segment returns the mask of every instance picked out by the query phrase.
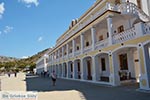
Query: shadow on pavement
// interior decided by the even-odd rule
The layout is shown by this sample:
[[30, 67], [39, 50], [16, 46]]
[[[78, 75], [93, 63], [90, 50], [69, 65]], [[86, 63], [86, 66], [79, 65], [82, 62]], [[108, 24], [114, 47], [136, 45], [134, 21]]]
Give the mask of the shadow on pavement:
[[75, 81], [68, 80], [62, 79], [57, 79], [56, 86], [52, 86], [52, 83], [50, 78], [37, 77], [27, 76], [26, 79], [27, 91], [35, 91], [42, 92], [59, 91], [76, 90], [83, 94], [83, 95], [85, 98], [85, 100], [134, 100], [132, 99], [141, 100], [149, 100], [150, 96], [150, 94], [148, 93], [144, 93], [136, 91], [136, 88], [138, 87], [134, 86], [114, 87], [108, 87], [95, 84], [88, 83]]

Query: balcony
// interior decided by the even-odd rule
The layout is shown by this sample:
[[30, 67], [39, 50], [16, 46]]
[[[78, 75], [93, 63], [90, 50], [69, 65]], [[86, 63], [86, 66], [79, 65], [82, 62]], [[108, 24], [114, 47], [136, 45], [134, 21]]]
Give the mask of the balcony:
[[121, 14], [131, 14], [136, 15], [142, 20], [145, 22], [146, 22], [150, 21], [150, 17], [147, 15], [133, 3], [129, 2], [125, 3], [123, 3], [119, 5], [118, 6], [117, 8], [120, 13], [121, 11]]
[[[82, 21], [85, 19], [83, 18], [75, 25], [73, 29], [69, 30], [68, 31], [66, 34], [64, 34], [63, 38], [60, 38], [57, 42], [56, 46], [60, 45], [61, 44], [68, 39], [77, 32], [84, 28], [85, 27], [94, 20], [105, 13], [107, 10], [117, 11], [117, 7], [113, 4], [109, 3], [105, 3], [107, 4], [102, 7], [101, 8], [101, 9], [94, 14], [92, 14], [93, 9], [90, 13], [89, 11], [89, 14], [84, 17], [86, 18], [90, 15], [91, 15], [89, 19], [85, 21]], [[100, 6], [101, 6], [101, 4], [97, 5]]]
[[143, 36], [147, 34], [150, 34], [150, 22], [146, 23], [143, 23], [141, 22], [136, 24], [135, 23], [134, 27], [131, 28], [120, 33], [113, 35], [113, 42], [114, 44], [123, 42], [129, 40], [130, 40]]
[[148, 23], [144, 23], [144, 34], [150, 34], [150, 22]]
[[76, 52], [75, 50], [75, 56], [77, 56], [81, 54], [81, 50], [77, 50]]
[[68, 56], [70, 59], [73, 55], [73, 53], [70, 53]]
[[117, 34], [113, 36], [113, 40], [114, 44], [117, 43], [119, 43], [129, 40], [136, 38], [137, 36], [135, 29], [136, 28], [133, 28], [126, 30], [123, 32]]
[[92, 46], [91, 45], [89, 46], [84, 48], [83, 53], [87, 53], [91, 51], [92, 51]]
[[109, 42], [108, 43], [108, 39], [108, 38], [101, 41], [97, 41], [95, 46], [95, 50], [98, 50], [102, 48], [107, 47]]

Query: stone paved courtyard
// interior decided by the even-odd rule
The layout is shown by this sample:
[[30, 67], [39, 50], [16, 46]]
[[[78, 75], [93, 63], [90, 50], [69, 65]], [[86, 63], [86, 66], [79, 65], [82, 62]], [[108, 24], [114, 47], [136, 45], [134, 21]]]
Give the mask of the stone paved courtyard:
[[69, 80], [63, 79], [58, 79], [57, 82], [56, 86], [52, 86], [52, 84], [50, 78], [46, 78], [35, 76], [27, 76], [27, 78], [24, 74], [20, 73], [18, 77], [16, 78], [13, 77], [9, 78], [6, 76], [1, 77], [1, 87], [2, 91], [9, 91], [11, 90], [16, 91], [14, 90], [21, 91], [37, 91], [38, 93], [38, 100], [134, 100], [132, 99], [139, 100], [150, 100], [150, 93], [138, 91], [138, 84], [130, 84], [122, 86], [116, 87], [112, 87], [103, 85], [88, 83], [76, 81]]

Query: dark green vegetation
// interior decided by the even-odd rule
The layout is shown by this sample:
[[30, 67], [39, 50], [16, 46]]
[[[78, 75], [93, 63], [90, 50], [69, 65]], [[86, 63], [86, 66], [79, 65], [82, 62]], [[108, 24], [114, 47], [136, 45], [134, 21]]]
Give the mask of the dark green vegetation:
[[37, 54], [34, 55], [28, 58], [24, 59], [17, 59], [12, 57], [8, 57], [0, 56], [0, 72], [4, 72], [15, 71], [24, 71], [28, 70], [29, 71], [33, 71], [33, 69], [34, 69], [36, 65], [35, 62], [49, 50], [50, 49], [46, 49], [42, 51], [37, 53]]

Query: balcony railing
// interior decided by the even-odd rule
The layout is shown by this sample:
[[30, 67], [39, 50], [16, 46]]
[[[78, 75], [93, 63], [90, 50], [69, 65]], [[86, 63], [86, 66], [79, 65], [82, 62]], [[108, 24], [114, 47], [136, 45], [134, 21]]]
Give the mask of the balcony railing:
[[75, 56], [77, 56], [81, 54], [81, 50], [77, 50], [76, 52], [75, 50]]
[[86, 53], [91, 51], [92, 50], [92, 46], [91, 45], [89, 46], [84, 48], [83, 53]]
[[130, 3], [123, 3], [119, 5], [118, 6], [117, 8], [119, 9], [117, 10], [123, 14], [129, 14], [129, 13], [139, 16], [141, 20], [145, 21], [146, 22], [150, 21], [150, 17], [147, 15], [133, 3], [129, 2]]
[[150, 34], [150, 21], [149, 23], [145, 23], [144, 26], [144, 34]]
[[115, 43], [119, 43], [129, 40], [136, 38], [137, 36], [135, 29], [136, 28], [132, 28], [130, 29], [125, 31], [121, 33], [119, 33], [113, 36], [113, 42]]
[[68, 56], [70, 59], [73, 55], [73, 53], [70, 53]]
[[98, 50], [107, 46], [108, 46], [108, 39], [108, 38], [101, 41], [96, 42], [95, 49]]

